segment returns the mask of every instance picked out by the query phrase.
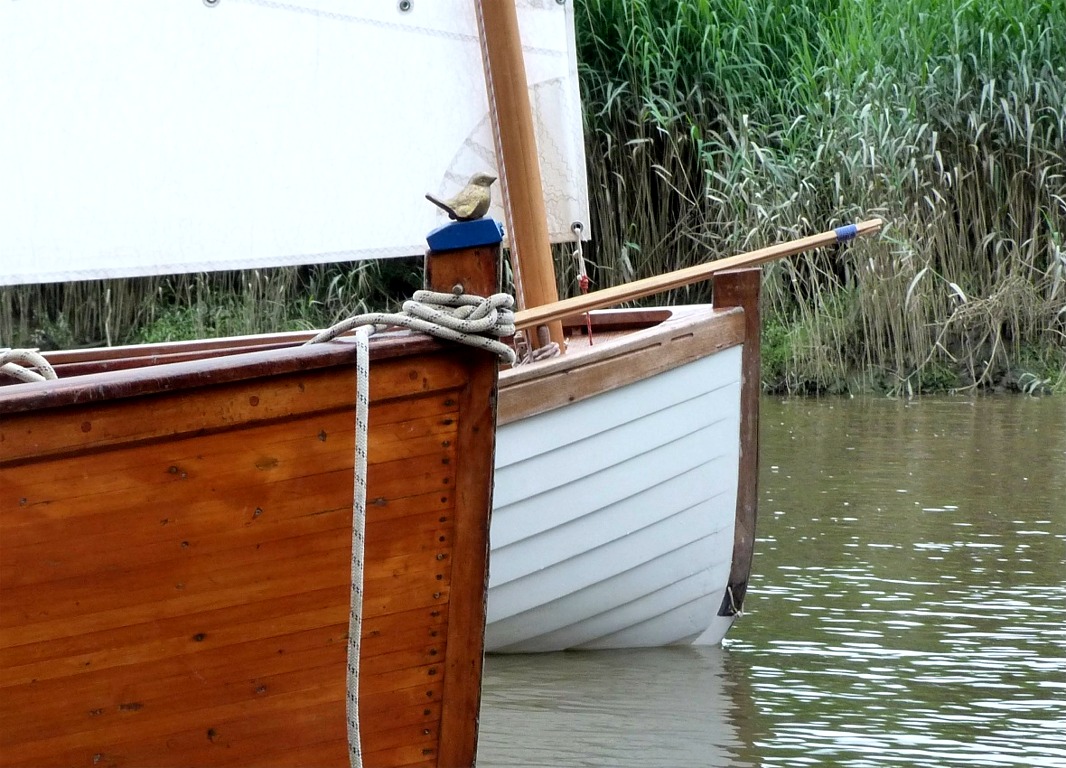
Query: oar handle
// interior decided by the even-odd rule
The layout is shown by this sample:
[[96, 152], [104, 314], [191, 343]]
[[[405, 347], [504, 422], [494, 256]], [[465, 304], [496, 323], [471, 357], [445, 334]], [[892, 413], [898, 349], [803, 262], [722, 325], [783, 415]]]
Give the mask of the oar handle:
[[519, 329], [536, 326], [596, 309], [607, 307], [703, 281], [724, 270], [751, 267], [828, 245], [839, 243], [878, 232], [884, 224], [879, 217], [869, 220], [836, 228], [819, 234], [797, 239], [668, 273], [519, 311], [515, 315], [515, 326]]

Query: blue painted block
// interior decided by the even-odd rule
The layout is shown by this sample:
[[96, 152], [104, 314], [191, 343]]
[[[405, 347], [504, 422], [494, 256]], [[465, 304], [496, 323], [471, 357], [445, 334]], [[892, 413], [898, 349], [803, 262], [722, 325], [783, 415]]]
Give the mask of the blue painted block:
[[498, 244], [502, 241], [503, 233], [503, 225], [493, 219], [483, 218], [471, 221], [453, 222], [433, 230], [427, 236], [427, 242], [430, 250], [437, 252], [488, 245]]

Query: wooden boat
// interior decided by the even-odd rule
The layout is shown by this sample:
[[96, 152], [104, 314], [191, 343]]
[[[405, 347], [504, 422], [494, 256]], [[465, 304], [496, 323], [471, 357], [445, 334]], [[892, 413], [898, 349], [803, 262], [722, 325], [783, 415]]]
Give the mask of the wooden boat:
[[[582, 310], [592, 310], [583, 320], [573, 322], [567, 354], [502, 372], [486, 648], [501, 653], [719, 643], [742, 609], [752, 561], [757, 507], [759, 371], [759, 263], [878, 231], [877, 219], [519, 313], [516, 325], [528, 327]], [[713, 279], [714, 304], [631, 310], [595, 309], [697, 279]], [[581, 336], [589, 326], [594, 345]]]
[[[357, 352], [350, 339], [328, 343], [236, 349], [227, 355], [167, 353], [77, 362], [78, 353], [57, 354], [61, 379], [0, 388], [0, 766], [339, 765], [347, 761], [346, 682], [353, 553], [354, 422]], [[482, 665], [497, 359], [489, 353], [405, 331], [379, 335], [370, 344], [368, 460], [358, 676], [354, 683], [362, 757], [366, 765], [454, 766], [474, 763]], [[433, 273], [446, 285], [480, 291], [495, 285], [495, 246], [437, 255]]]
[[[508, 3], [485, 3], [480, 7], [485, 31], [486, 67], [506, 188], [524, 204], [511, 207], [512, 260], [526, 308], [516, 321], [533, 347], [565, 346], [567, 353], [504, 372], [501, 377], [496, 489], [491, 533], [490, 580], [486, 648], [500, 653], [719, 643], [742, 608], [752, 561], [757, 506], [759, 370], [759, 263], [877, 230], [877, 220], [560, 302], [541, 208], [539, 164], [515, 16]], [[713, 277], [714, 306], [670, 307], [578, 315]], [[589, 336], [563, 332], [565, 319], [572, 329], [589, 328]]]
[[[592, 346], [575, 325], [566, 355], [506, 371], [501, 378], [496, 489], [493, 512], [487, 647], [490, 651], [519, 652], [654, 646], [693, 642], [718, 643], [737, 614], [745, 590], [754, 540], [758, 388], [758, 271], [722, 277], [715, 283], [720, 304], [592, 314]], [[731, 308], [725, 297], [728, 288], [744, 303]]]

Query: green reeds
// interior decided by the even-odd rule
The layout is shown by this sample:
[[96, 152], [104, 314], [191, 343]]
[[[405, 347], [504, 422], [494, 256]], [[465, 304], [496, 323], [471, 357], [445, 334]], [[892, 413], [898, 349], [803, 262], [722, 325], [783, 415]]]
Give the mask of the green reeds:
[[[1030, 389], [1066, 380], [1066, 297], [1063, 238], [1066, 228], [1066, 67], [1066, 6], [1058, 2], [902, 0], [759, 0], [755, 2], [584, 0], [578, 11], [598, 283], [607, 285], [715, 258], [864, 217], [881, 216], [889, 223], [882, 238], [779, 263], [766, 269], [767, 367], [770, 388], [809, 391], [873, 388], [902, 392], [1006, 383]], [[676, 292], [673, 302], [706, 298], [704, 288]]]
[[393, 309], [422, 284], [421, 259], [394, 259], [302, 267], [250, 270], [25, 286], [0, 290], [0, 338], [9, 346], [27, 346], [51, 349], [202, 338], [326, 327], [344, 318], [368, 311]]

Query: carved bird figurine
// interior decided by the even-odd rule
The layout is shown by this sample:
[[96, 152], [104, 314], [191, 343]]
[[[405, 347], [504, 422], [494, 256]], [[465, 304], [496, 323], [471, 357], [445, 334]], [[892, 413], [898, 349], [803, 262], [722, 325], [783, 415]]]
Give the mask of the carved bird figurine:
[[486, 173], [475, 173], [465, 187], [451, 199], [443, 201], [427, 193], [425, 197], [435, 205], [447, 212], [450, 219], [458, 221], [468, 221], [478, 219], [484, 216], [488, 211], [491, 201], [490, 187], [496, 181], [496, 177]]

